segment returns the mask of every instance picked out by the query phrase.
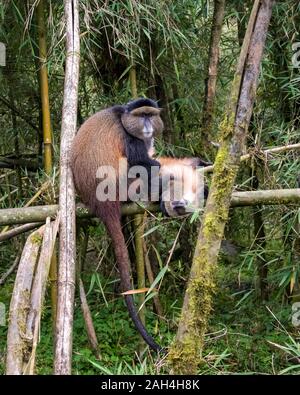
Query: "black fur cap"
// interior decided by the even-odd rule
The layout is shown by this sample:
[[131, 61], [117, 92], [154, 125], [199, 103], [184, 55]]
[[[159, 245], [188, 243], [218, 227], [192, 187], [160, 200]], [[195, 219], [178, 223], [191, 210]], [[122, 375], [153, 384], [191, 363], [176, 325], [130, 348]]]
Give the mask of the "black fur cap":
[[145, 98], [139, 98], [128, 102], [126, 105], [126, 110], [129, 112], [133, 111], [135, 109], [146, 106], [156, 108], [158, 108], [158, 106], [157, 102], [151, 99]]

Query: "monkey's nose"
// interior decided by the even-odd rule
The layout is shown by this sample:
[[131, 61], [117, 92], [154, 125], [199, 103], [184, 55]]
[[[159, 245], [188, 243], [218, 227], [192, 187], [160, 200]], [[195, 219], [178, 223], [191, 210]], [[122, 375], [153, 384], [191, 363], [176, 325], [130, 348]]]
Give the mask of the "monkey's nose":
[[186, 201], [188, 200], [182, 199], [178, 201], [172, 201], [172, 205], [174, 209], [182, 208], [186, 207], [188, 202]]

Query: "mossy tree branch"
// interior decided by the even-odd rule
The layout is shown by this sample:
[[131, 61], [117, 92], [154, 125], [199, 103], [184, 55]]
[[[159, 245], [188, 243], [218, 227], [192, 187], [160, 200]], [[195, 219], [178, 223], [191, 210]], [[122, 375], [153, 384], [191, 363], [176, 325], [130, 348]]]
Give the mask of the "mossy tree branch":
[[[230, 207], [241, 207], [261, 205], [299, 205], [300, 201], [300, 188], [294, 189], [284, 189], [237, 192], [233, 192], [230, 202]], [[7, 225], [25, 224], [35, 222], [44, 222], [47, 217], [55, 218], [58, 210], [58, 205], [47, 205], [43, 206], [37, 206], [22, 208], [0, 209], [0, 226]], [[144, 204], [144, 206], [139, 205], [136, 203], [130, 203], [122, 205], [122, 215], [126, 216], [130, 216], [143, 213], [146, 211], [154, 213], [160, 211], [159, 205], [154, 203]], [[80, 204], [76, 205], [76, 216], [78, 219], [91, 218], [92, 216], [87, 209]]]
[[226, 116], [220, 127], [220, 136], [221, 144], [216, 158], [211, 186], [201, 227], [198, 236], [190, 275], [185, 296], [176, 339], [172, 346], [168, 357], [172, 372], [179, 374], [196, 374], [201, 355], [206, 330], [212, 306], [212, 300], [214, 289], [214, 276], [217, 259], [228, 215], [234, 182], [238, 171], [242, 152], [246, 139], [256, 91], [260, 64], [272, 10], [273, 0], [266, 0], [262, 2], [256, 0], [253, 6], [231, 90], [231, 95]]

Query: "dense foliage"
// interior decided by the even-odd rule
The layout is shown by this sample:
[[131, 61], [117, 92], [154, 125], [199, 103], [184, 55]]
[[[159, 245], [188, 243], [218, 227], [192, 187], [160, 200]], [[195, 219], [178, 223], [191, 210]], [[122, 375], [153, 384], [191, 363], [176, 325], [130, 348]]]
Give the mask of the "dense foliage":
[[[245, 32], [252, 1], [227, 0], [221, 39], [213, 127], [208, 136], [202, 129], [203, 107], [214, 2], [206, 0], [162, 1], [121, 0], [117, 1], [81, 0], [80, 7], [81, 51], [78, 124], [100, 108], [130, 99], [129, 70], [135, 66], [139, 96], [155, 97], [165, 110], [163, 115], [166, 128], [162, 137], [156, 143], [157, 152], [178, 157], [199, 155], [213, 162], [218, 141], [218, 126], [224, 114], [241, 42]], [[292, 304], [300, 298], [300, 270], [299, 207], [279, 205], [231, 209], [219, 262], [215, 300], [200, 373], [290, 373], [300, 371], [299, 328], [292, 325]], [[43, 144], [37, 31], [34, 1], [3, 0], [0, 5], [0, 41], [6, 44], [6, 67], [0, 67], [0, 127], [1, 131], [0, 162], [0, 208], [23, 207], [50, 178], [50, 185], [35, 199], [34, 205], [57, 203], [58, 163], [65, 59], [63, 3], [47, 1], [45, 9], [48, 54], [47, 63], [53, 137], [54, 168], [50, 177], [43, 170]], [[235, 190], [297, 188], [300, 170], [299, 152], [291, 150], [267, 157], [259, 154], [259, 149], [299, 143], [300, 121], [300, 82], [299, 67], [292, 60], [295, 53], [292, 44], [300, 41], [300, 3], [296, 0], [276, 1], [272, 16], [249, 137], [245, 151], [253, 153], [251, 159], [242, 165]], [[74, 341], [74, 374], [110, 373], [121, 374], [164, 372], [164, 362], [158, 362], [147, 351], [138, 355], [139, 339], [128, 318], [125, 306], [118, 294], [118, 278], [109, 241], [102, 226], [84, 222], [78, 225], [78, 259], [82, 264], [82, 274], [100, 347], [101, 360], [97, 359], [90, 350], [77, 294], [75, 310]], [[174, 335], [193, 254], [198, 224], [202, 217], [168, 220], [159, 215], [149, 220], [145, 236], [153, 269], [160, 281], [159, 296], [164, 310], [161, 320], [152, 308], [152, 298], [146, 304], [147, 325], [164, 346], [170, 344]], [[37, 368], [39, 374], [51, 373], [53, 361], [50, 298], [48, 298], [43, 313]], [[0, 244], [0, 278], [22, 251], [25, 238], [21, 235]], [[14, 278], [12, 274], [0, 288], [0, 300], [8, 311]], [[7, 326], [0, 326], [0, 369], [4, 372]], [[87, 232], [89, 236], [87, 249], [82, 248]], [[127, 232], [129, 244], [132, 230], [129, 225]], [[209, 150], [200, 152], [205, 143], [209, 145]]]

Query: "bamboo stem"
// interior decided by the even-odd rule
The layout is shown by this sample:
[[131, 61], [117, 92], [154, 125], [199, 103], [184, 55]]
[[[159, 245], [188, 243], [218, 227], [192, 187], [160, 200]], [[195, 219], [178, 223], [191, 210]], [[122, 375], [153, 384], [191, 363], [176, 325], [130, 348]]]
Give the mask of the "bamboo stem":
[[[298, 205], [300, 201], [300, 188], [294, 189], [285, 189], [265, 190], [255, 191], [233, 192], [230, 203], [230, 207], [241, 207], [261, 205]], [[0, 209], [0, 226], [7, 225], [25, 224], [35, 222], [44, 222], [47, 217], [55, 218], [58, 210], [59, 205], [47, 205], [43, 206], [37, 206], [25, 208], [20, 208]], [[153, 213], [160, 211], [159, 205], [153, 203], [145, 204], [142, 206], [135, 203], [123, 204], [121, 211], [123, 216], [130, 216], [144, 213], [145, 211]], [[76, 205], [76, 214], [77, 218], [91, 218], [92, 216], [87, 209], [80, 204]]]
[[54, 372], [57, 375], [70, 375], [72, 367], [72, 348], [73, 328], [74, 306], [75, 282], [76, 272], [75, 268], [76, 256], [76, 233], [75, 229], [76, 225], [75, 210], [75, 193], [70, 162], [70, 147], [76, 132], [77, 122], [78, 91], [79, 75], [80, 51], [79, 16], [79, 9], [78, 0], [64, 0], [64, 8], [66, 24], [66, 63], [64, 89], [64, 95], [61, 134], [60, 155], [60, 175], [59, 208], [60, 214], [59, 251], [58, 292], [55, 349]]
[[46, 173], [49, 174], [52, 172], [52, 146], [51, 123], [50, 116], [49, 93], [48, 83], [47, 64], [47, 51], [46, 34], [46, 30], [44, 18], [44, 0], [39, 0], [37, 7], [37, 22], [39, 42], [39, 51], [40, 73], [40, 80], [41, 100], [42, 106], [43, 128], [44, 152], [44, 168]]
[[[138, 289], [145, 288], [145, 272], [144, 251], [143, 246], [144, 242], [143, 236], [146, 218], [143, 214], [139, 214], [134, 216], [133, 226], [134, 228], [135, 250], [136, 263], [137, 275], [137, 283]], [[138, 96], [137, 83], [136, 68], [133, 61], [130, 69], [129, 74], [131, 93], [132, 96], [135, 100]], [[142, 323], [145, 325], [145, 306], [139, 312], [139, 316]], [[138, 294], [139, 307], [143, 305], [145, 298], [145, 293]], [[140, 340], [139, 349], [141, 353], [144, 348], [144, 341], [140, 335]]]
[[131, 94], [133, 98], [138, 98], [137, 85], [136, 68], [134, 64], [132, 64], [132, 65], [129, 72], [130, 85], [131, 89]]
[[[40, 78], [40, 92], [42, 108], [43, 139], [44, 147], [44, 167], [46, 174], [51, 175], [53, 166], [52, 159], [52, 137], [50, 113], [49, 94], [48, 82], [47, 63], [47, 53], [46, 30], [44, 18], [44, 0], [40, 0], [37, 6], [37, 19], [39, 43], [39, 58], [40, 68], [39, 72]], [[55, 247], [51, 262], [50, 273], [51, 295], [52, 319], [55, 320], [57, 308], [57, 251]], [[55, 326], [55, 321], [53, 321], [53, 329]]]

